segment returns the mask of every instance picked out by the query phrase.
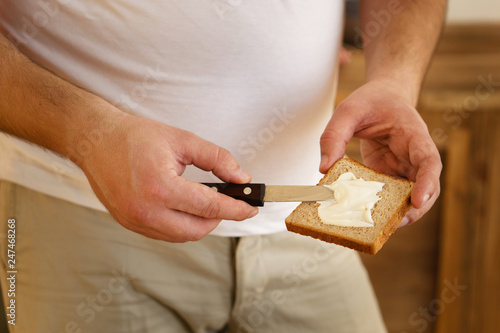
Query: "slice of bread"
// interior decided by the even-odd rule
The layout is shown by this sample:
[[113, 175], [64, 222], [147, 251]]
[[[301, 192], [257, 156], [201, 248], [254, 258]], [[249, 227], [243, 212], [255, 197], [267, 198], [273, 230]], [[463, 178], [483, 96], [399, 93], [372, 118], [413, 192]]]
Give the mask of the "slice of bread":
[[377, 172], [352, 159], [342, 158], [337, 161], [320, 181], [317, 185], [331, 184], [342, 174], [346, 172], [352, 172], [357, 178], [361, 178], [367, 181], [374, 181], [386, 183], [383, 188], [377, 195], [382, 198], [377, 202], [371, 212], [375, 227], [349, 227], [326, 224], [322, 223], [318, 215], [318, 209], [319, 203], [313, 202], [302, 202], [286, 219], [287, 230], [347, 247], [364, 253], [373, 254], [377, 253], [393, 232], [411, 207], [410, 196], [414, 183], [408, 180], [397, 178]]

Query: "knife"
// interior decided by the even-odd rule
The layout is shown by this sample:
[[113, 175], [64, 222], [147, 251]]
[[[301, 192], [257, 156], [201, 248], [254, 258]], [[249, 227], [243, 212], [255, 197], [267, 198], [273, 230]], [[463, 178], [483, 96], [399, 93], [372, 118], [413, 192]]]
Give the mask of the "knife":
[[244, 201], [253, 206], [263, 206], [265, 202], [298, 202], [321, 201], [334, 199], [334, 193], [330, 188], [323, 186], [306, 186], [284, 185], [268, 185], [260, 183], [236, 184], [232, 183], [201, 183], [207, 186], [218, 192], [229, 196], [236, 199]]

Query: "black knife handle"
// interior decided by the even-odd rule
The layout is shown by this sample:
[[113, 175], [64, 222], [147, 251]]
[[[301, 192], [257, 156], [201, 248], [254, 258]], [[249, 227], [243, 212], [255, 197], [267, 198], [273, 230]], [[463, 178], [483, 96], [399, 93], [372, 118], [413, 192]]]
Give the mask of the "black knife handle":
[[227, 195], [235, 199], [241, 200], [253, 206], [263, 206], [264, 204], [265, 184], [261, 183], [235, 184], [233, 183], [201, 183], [204, 185], [208, 186], [212, 188], [220, 193]]

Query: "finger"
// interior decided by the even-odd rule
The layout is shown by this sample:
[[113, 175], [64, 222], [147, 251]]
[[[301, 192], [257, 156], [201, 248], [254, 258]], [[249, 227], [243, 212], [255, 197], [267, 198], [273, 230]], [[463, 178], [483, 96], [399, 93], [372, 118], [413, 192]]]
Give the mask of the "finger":
[[337, 109], [332, 116], [323, 133], [320, 140], [321, 155], [320, 172], [326, 173], [333, 163], [344, 156], [347, 143], [349, 142], [353, 135], [355, 127], [354, 117], [350, 117], [347, 113]]
[[206, 218], [232, 220], [240, 221], [254, 216], [258, 213], [258, 209], [244, 202], [219, 193], [204, 185], [188, 181], [181, 177], [176, 176], [168, 180], [170, 185], [168, 190], [164, 194], [164, 202], [166, 207], [198, 216]]
[[414, 207], [412, 207], [403, 219], [398, 226], [398, 228], [404, 226], [409, 225], [417, 221], [431, 209], [437, 199], [439, 195], [439, 191], [435, 195], [428, 200], [426, 202], [422, 207], [418, 209]]
[[440, 188], [439, 178], [442, 169], [442, 165], [437, 148], [433, 145], [425, 145], [421, 148], [417, 150], [410, 150], [410, 162], [414, 165], [417, 170], [415, 180], [415, 184], [412, 190], [412, 199], [411, 201], [413, 206], [418, 209], [425, 205], [429, 199], [439, 194]]
[[[409, 217], [407, 216], [405, 216], [399, 224], [397, 228], [403, 227], [409, 224]], [[411, 208], [410, 211], [413, 209], [415, 208]]]
[[128, 229], [135, 232], [150, 238], [171, 242], [178, 242], [196, 241], [201, 239], [207, 235], [217, 227], [221, 220], [219, 219], [208, 219], [175, 210], [168, 209], [162, 211], [153, 218], [146, 221], [139, 225], [135, 224], [123, 225]]
[[398, 227], [411, 224], [420, 219], [423, 215], [429, 211], [437, 199], [440, 193], [440, 187], [439, 178], [442, 168], [442, 164], [436, 147], [432, 144], [419, 144], [417, 149], [410, 149], [410, 159], [412, 164], [416, 166], [412, 169], [416, 169], [415, 184], [412, 190], [411, 199], [412, 207]]
[[241, 168], [229, 151], [210, 142], [202, 139], [191, 133], [189, 134], [184, 142], [185, 147], [184, 151], [184, 155], [186, 159], [185, 164], [192, 164], [201, 169], [208, 171], [212, 171], [217, 177], [226, 182], [241, 183], [247, 183], [251, 181], [251, 176]]
[[385, 174], [401, 177], [407, 177], [411, 166], [405, 161], [398, 158], [387, 145], [376, 141], [362, 139], [360, 142], [360, 149], [361, 155], [365, 164], [373, 169]]

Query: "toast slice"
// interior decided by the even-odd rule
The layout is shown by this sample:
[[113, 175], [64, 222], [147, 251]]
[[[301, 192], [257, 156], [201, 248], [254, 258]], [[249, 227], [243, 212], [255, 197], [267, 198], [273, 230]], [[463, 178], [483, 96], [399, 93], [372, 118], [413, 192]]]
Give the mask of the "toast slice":
[[414, 183], [408, 180], [394, 177], [380, 173], [350, 158], [342, 158], [337, 161], [320, 181], [317, 185], [331, 184], [342, 174], [346, 172], [352, 172], [357, 178], [361, 178], [367, 181], [374, 181], [386, 183], [377, 195], [382, 198], [376, 202], [371, 212], [375, 227], [349, 227], [324, 224], [318, 216], [318, 209], [319, 203], [313, 202], [302, 202], [286, 219], [287, 230], [340, 245], [369, 254], [377, 253], [390, 236], [411, 207], [410, 196]]

